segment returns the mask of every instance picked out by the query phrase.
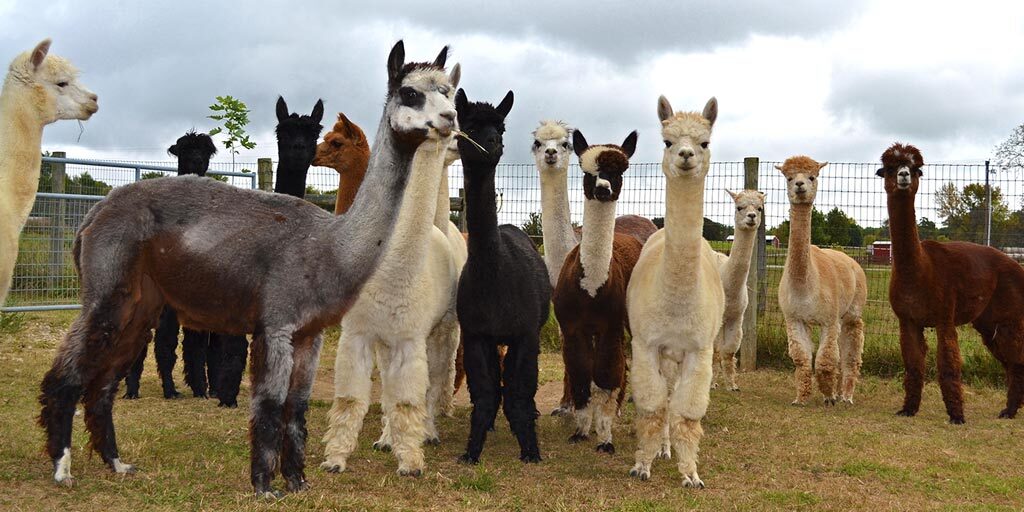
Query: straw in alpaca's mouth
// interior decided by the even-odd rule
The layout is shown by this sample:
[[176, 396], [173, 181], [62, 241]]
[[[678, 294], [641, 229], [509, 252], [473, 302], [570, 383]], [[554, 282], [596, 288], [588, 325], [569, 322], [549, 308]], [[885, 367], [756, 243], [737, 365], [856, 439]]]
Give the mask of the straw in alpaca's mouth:
[[460, 137], [468, 141], [478, 148], [482, 152], [486, 154], [489, 152], [485, 149], [475, 141], [467, 134], [460, 130], [455, 132], [456, 136]]

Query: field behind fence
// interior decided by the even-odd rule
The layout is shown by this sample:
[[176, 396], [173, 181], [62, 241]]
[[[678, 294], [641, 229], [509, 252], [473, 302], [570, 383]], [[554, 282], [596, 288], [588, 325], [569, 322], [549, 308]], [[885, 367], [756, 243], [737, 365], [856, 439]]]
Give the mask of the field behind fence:
[[[76, 307], [79, 285], [70, 254], [75, 229], [96, 200], [111, 188], [143, 179], [172, 173], [91, 165], [45, 163], [40, 192], [71, 194], [67, 196], [38, 197], [22, 240], [12, 291], [5, 307], [49, 308]], [[823, 215], [814, 222], [815, 243], [831, 246], [835, 240], [846, 242], [839, 247], [861, 263], [868, 278], [868, 306], [865, 313], [865, 370], [884, 376], [898, 375], [902, 367], [898, 345], [898, 327], [887, 301], [890, 267], [884, 249], [871, 248], [871, 242], [888, 240], [887, 213], [881, 179], [875, 176], [877, 163], [832, 163], [822, 171], [815, 206]], [[1014, 171], [991, 171], [983, 164], [926, 165], [917, 199], [917, 211], [922, 237], [990, 243], [1016, 255], [1024, 245], [1024, 183]], [[764, 222], [769, 234], [777, 233], [781, 245], [767, 247], [759, 282], [758, 357], [760, 364], [787, 364], [784, 322], [775, 297], [785, 259], [786, 229], [776, 230], [789, 217], [784, 179], [773, 167], [780, 162], [758, 161], [756, 167], [757, 188], [767, 194]], [[522, 226], [539, 219], [541, 191], [533, 164], [501, 164], [496, 179], [500, 222]], [[727, 253], [729, 244], [722, 235], [733, 232], [733, 202], [724, 190], [742, 190], [746, 180], [744, 162], [715, 162], [709, 172], [705, 196], [706, 238], [723, 238], [712, 245]], [[618, 214], [636, 214], [657, 220], [664, 215], [664, 180], [660, 163], [631, 164], [618, 205]], [[961, 329], [966, 379], [1001, 384], [1002, 369], [986, 352], [971, 329]], [[339, 177], [333, 169], [311, 168], [308, 180], [307, 198], [327, 208], [333, 203]], [[261, 164], [220, 162], [211, 164], [211, 171], [240, 174], [221, 178], [246, 189], [256, 183], [255, 171], [277, 165], [266, 161]], [[582, 173], [575, 164], [569, 170], [570, 207], [574, 222], [583, 222]], [[460, 196], [462, 169], [456, 164], [450, 170], [450, 197]], [[173, 168], [174, 162], [121, 162], [125, 164]], [[54, 185], [55, 164], [66, 177], [61, 185]], [[828, 213], [836, 207], [843, 215]], [[539, 225], [530, 234], [540, 235]]]

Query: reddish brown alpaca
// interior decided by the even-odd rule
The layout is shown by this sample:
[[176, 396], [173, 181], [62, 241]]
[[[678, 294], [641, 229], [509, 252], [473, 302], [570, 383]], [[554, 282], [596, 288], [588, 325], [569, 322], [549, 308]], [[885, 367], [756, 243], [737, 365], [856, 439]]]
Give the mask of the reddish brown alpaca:
[[339, 183], [334, 214], [343, 214], [349, 209], [362, 182], [369, 162], [370, 150], [365, 134], [357, 125], [349, 120], [344, 114], [339, 112], [338, 119], [331, 132], [325, 134], [324, 139], [317, 147], [316, 152], [312, 165], [331, 167], [339, 173]]
[[635, 236], [615, 232], [615, 208], [622, 186], [622, 175], [628, 168], [628, 159], [635, 149], [636, 133], [632, 132], [621, 146], [605, 145], [590, 147], [578, 129], [573, 134], [573, 145], [585, 173], [583, 182], [585, 195], [584, 220], [586, 227], [582, 241], [566, 256], [553, 297], [554, 308], [564, 339], [562, 353], [566, 368], [567, 381], [571, 383], [577, 430], [568, 441], [575, 442], [587, 439], [593, 422], [598, 438], [597, 451], [615, 453], [612, 441], [612, 420], [618, 408], [618, 399], [625, 385], [624, 329], [628, 327], [626, 312], [626, 287], [643, 245]]
[[881, 157], [883, 167], [876, 173], [885, 179], [892, 243], [893, 266], [889, 292], [891, 306], [899, 320], [901, 350], [905, 368], [904, 384], [905, 402], [898, 415], [913, 416], [919, 409], [924, 376], [926, 347], [924, 328], [935, 327], [937, 335], [937, 360], [939, 384], [950, 422], [954, 424], [964, 423], [961, 359], [955, 326], [970, 323], [980, 333], [986, 346], [1005, 367], [1007, 382], [1007, 403], [999, 418], [1013, 418], [1019, 409], [1024, 391], [1024, 268], [995, 248], [964, 242], [919, 241], [914, 201], [922, 174], [923, 159], [917, 147], [897, 143], [888, 148]]

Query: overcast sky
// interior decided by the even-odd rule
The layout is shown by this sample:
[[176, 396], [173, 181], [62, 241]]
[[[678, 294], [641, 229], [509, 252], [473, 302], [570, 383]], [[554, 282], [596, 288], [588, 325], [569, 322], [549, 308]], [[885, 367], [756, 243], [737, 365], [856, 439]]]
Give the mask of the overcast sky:
[[0, 57], [9, 58], [51, 36], [53, 53], [71, 58], [82, 70], [82, 81], [99, 94], [100, 110], [80, 135], [77, 123], [64, 121], [45, 130], [44, 150], [64, 149], [73, 156], [167, 161], [166, 148], [190, 127], [206, 131], [215, 125], [205, 117], [215, 96], [229, 94], [245, 101], [252, 110], [249, 131], [260, 145], [239, 158], [276, 157], [274, 102], [282, 94], [293, 111], [308, 113], [318, 97], [325, 99], [327, 129], [341, 110], [372, 135], [378, 122], [385, 90], [387, 53], [396, 39], [405, 39], [407, 59], [431, 60], [445, 43], [451, 45], [450, 63], [463, 63], [463, 86], [471, 100], [499, 101], [509, 88], [517, 95], [506, 133], [506, 162], [530, 162], [531, 132], [541, 118], [558, 118], [582, 129], [591, 142], [620, 142], [632, 129], [640, 132], [637, 161], [659, 161], [662, 150], [655, 107], [658, 94], [665, 94], [676, 109], [699, 110], [710, 96], [718, 96], [721, 114], [712, 139], [713, 159], [723, 161], [754, 155], [776, 161], [798, 153], [829, 161], [876, 161], [882, 150], [895, 139], [921, 146], [927, 161], [979, 161], [991, 156], [993, 146], [1024, 121], [1024, 2], [849, 1], [723, 2], [714, 0], [678, 2], [562, 2], [522, 0], [483, 8], [480, 2], [451, 1], [363, 2], [345, 8], [336, 2], [198, 2], [96, 2], [48, 1], [0, 2]]

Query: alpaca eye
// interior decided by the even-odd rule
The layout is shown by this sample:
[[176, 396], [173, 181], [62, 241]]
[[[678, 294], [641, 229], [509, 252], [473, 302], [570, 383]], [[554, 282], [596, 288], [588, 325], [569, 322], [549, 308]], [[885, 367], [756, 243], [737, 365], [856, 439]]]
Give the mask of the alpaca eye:
[[758, 210], [758, 212], [763, 212], [763, 207], [760, 207], [756, 210]]
[[539, 140], [535, 140], [533, 144], [533, 147], [536, 149], [540, 148], [541, 144]]
[[335, 141], [331, 141], [331, 144], [332, 146], [337, 148], [342, 146], [342, 145], [341, 141], [333, 140]]
[[702, 141], [701, 146], [703, 149], [707, 149], [709, 145], [709, 142], [703, 142]]
[[739, 212], [742, 212], [743, 208], [744, 207], [738, 207], [735, 209]]
[[447, 96], [450, 90], [447, 86], [442, 86], [438, 88], [438, 92], [443, 95]]
[[63, 82], [58, 82], [56, 85], [61, 88], [63, 88], [70, 84], [69, 83], [65, 81], [61, 81]]
[[563, 142], [561, 146], [563, 147], [561, 148], [568, 149], [569, 147], [569, 143], [567, 142]]
[[670, 148], [672, 146], [672, 142], [668, 140], [664, 140], [664, 141], [666, 148]]
[[791, 177], [787, 177], [787, 181], [790, 182], [794, 179]]
[[808, 177], [809, 181], [813, 182], [815, 179], [815, 177], [813, 176]]

